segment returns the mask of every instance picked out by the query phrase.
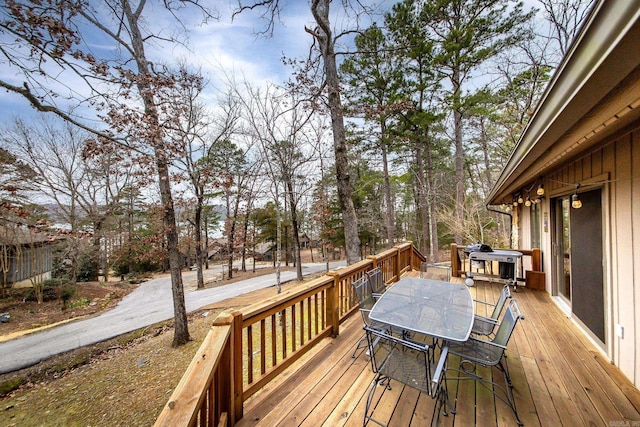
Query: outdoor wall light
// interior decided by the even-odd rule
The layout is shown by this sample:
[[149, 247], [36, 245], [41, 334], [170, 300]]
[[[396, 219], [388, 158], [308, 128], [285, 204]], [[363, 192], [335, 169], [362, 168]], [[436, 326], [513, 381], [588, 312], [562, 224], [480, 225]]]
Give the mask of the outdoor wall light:
[[576, 184], [575, 191], [571, 198], [571, 204], [572, 208], [577, 209], [581, 208], [582, 206], [582, 202], [579, 198], [577, 191], [580, 185], [581, 184]]
[[[523, 197], [521, 196], [523, 195], [519, 195], [518, 198], [517, 202], [519, 203], [517, 204], [522, 204], [524, 201]], [[514, 205], [515, 207], [515, 204]]]
[[529, 207], [530, 205], [531, 207], [532, 202], [529, 196], [528, 196], [525, 202], [525, 206]]
[[544, 187], [544, 185], [542, 181], [541, 181], [536, 192], [538, 196], [543, 196], [545, 192]]
[[572, 206], [574, 209], [578, 209], [582, 207], [582, 203], [577, 194], [573, 194], [571, 200], [572, 198], [572, 203], [571, 201]]

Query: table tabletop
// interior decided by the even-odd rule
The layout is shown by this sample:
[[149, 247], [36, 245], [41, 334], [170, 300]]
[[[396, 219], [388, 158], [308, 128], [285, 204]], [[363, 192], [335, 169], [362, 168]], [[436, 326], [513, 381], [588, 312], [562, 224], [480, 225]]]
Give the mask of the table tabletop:
[[505, 250], [497, 249], [490, 252], [473, 251], [468, 255], [470, 256], [472, 255], [479, 258], [487, 258], [485, 259], [512, 257], [513, 258], [521, 258], [523, 255], [523, 253], [518, 251], [512, 250]]
[[472, 295], [467, 286], [453, 283], [421, 278], [407, 277], [400, 280], [387, 290], [377, 301], [369, 314], [370, 319], [390, 325], [405, 330], [423, 334], [448, 341], [464, 342], [468, 339], [473, 325], [474, 315], [474, 308]]

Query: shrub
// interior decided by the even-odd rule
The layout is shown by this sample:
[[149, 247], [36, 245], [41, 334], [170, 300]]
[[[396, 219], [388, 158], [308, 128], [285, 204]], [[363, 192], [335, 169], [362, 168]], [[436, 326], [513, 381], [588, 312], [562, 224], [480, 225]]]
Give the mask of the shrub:
[[[75, 286], [68, 284], [59, 287], [59, 296], [62, 301], [62, 311], [69, 307], [68, 301], [76, 294]], [[73, 305], [70, 307], [75, 307]]]
[[11, 379], [1, 382], [0, 383], [0, 397], [6, 396], [13, 391], [17, 389], [23, 384], [25, 383], [25, 379], [20, 377], [15, 378]]
[[91, 301], [88, 298], [82, 297], [71, 301], [67, 304], [67, 308], [83, 307], [89, 305]]
[[79, 261], [77, 276], [76, 278], [78, 282], [84, 282], [93, 281], [97, 280], [98, 276], [99, 268], [97, 260], [90, 254], [81, 254]]

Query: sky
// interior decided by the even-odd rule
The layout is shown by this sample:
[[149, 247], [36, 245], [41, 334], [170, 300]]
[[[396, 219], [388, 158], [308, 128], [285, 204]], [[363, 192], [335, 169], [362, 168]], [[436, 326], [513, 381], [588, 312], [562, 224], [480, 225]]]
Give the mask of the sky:
[[[185, 58], [192, 67], [201, 69], [203, 74], [213, 87], [223, 73], [256, 84], [267, 82], [281, 83], [286, 80], [291, 70], [280, 61], [283, 55], [293, 58], [304, 58], [308, 53], [313, 38], [303, 30], [305, 26], [314, 27], [307, 0], [281, 0], [283, 12], [280, 16], [280, 21], [275, 25], [272, 37], [257, 36], [255, 33], [264, 29], [264, 22], [256, 11], [247, 11], [231, 20], [231, 7], [237, 3], [228, 1], [219, 1], [218, 11], [221, 19], [198, 26], [199, 18], [194, 15], [187, 17], [188, 36], [186, 47], [178, 46], [151, 54], [153, 60], [172, 62], [177, 58]], [[0, 121], [11, 121], [13, 117], [33, 113], [33, 108], [20, 96], [0, 89]], [[167, 35], [176, 29], [175, 23], [166, 14], [151, 12], [147, 22]], [[13, 84], [21, 84], [23, 79], [0, 58], [0, 78]], [[114, 50], [111, 41], [92, 39], [90, 33], [84, 39], [94, 47], [96, 52]], [[74, 77], [70, 76], [66, 83], [71, 89], [81, 86], [73, 81]], [[396, 1], [390, 0], [377, 0], [387, 7]]]
[[[200, 16], [189, 15], [185, 21], [188, 32], [187, 47], [175, 46], [152, 52], [152, 60], [173, 62], [178, 58], [184, 58], [193, 68], [199, 68], [210, 83], [208, 98], [213, 100], [216, 87], [221, 87], [219, 80], [224, 78], [223, 74], [234, 77], [239, 81], [246, 80], [257, 86], [266, 82], [282, 83], [289, 77], [291, 70], [280, 60], [284, 54], [290, 58], [303, 58], [307, 56], [313, 38], [304, 31], [305, 26], [315, 27], [309, 8], [308, 0], [280, 0], [283, 12], [274, 28], [273, 37], [255, 36], [256, 32], [264, 29], [265, 22], [257, 11], [247, 11], [231, 20], [231, 7], [236, 4], [235, 0], [217, 0], [220, 19], [204, 25], [198, 25]], [[34, 110], [23, 97], [0, 89], [0, 122], [12, 122], [14, 117], [34, 114]], [[176, 30], [175, 20], [158, 10], [149, 12], [148, 24], [167, 35]], [[0, 58], [0, 79], [16, 84], [22, 84], [23, 79]], [[92, 39], [91, 34], [86, 34], [85, 40], [95, 48], [96, 52], [114, 50], [112, 41]], [[343, 23], [338, 17], [344, 15], [340, 3], [333, 1], [332, 6], [332, 23]], [[371, 4], [376, 3], [383, 11], [399, 0], [365, 0]], [[69, 88], [82, 87], [71, 75], [66, 83]], [[525, 10], [536, 4], [536, 0], [525, 0]], [[161, 1], [155, 0], [149, 7], [160, 8]], [[213, 4], [214, 0], [204, 0], [208, 4]], [[376, 21], [381, 22], [383, 18], [377, 17]]]

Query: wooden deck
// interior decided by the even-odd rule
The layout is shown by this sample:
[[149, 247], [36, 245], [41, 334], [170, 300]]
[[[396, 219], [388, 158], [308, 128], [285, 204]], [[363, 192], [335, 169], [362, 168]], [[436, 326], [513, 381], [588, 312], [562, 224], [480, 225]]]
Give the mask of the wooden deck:
[[[575, 326], [557, 307], [546, 292], [521, 289], [513, 295], [526, 319], [518, 323], [507, 350], [508, 367], [514, 384], [513, 391], [519, 415], [525, 426], [640, 426], [640, 393]], [[344, 325], [338, 338], [325, 340], [301, 360], [278, 377], [245, 403], [244, 417], [237, 426], [313, 426], [362, 425], [367, 394], [374, 376], [367, 355], [360, 351], [355, 359], [350, 357], [358, 340], [363, 334], [361, 316], [353, 316]], [[448, 380], [449, 398], [456, 407], [456, 413], [440, 418], [440, 426], [516, 426], [515, 416], [507, 406], [473, 381]], [[424, 426], [430, 424], [434, 400], [393, 381], [375, 407], [374, 417], [393, 426]], [[472, 291], [476, 299], [494, 302], [502, 285], [477, 282]], [[449, 368], [458, 367], [454, 357], [449, 360]], [[493, 369], [497, 379], [502, 375]]]

